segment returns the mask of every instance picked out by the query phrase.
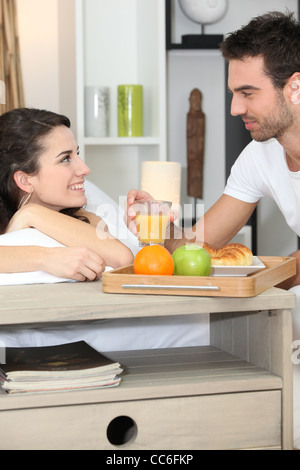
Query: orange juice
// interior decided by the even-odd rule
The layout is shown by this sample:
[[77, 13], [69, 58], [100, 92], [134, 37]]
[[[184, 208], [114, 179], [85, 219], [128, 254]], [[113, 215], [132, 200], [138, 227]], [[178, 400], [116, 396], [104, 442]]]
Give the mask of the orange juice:
[[161, 244], [165, 241], [166, 230], [170, 219], [170, 215], [158, 214], [138, 214], [136, 220], [137, 224], [138, 238], [141, 243], [146, 244]]

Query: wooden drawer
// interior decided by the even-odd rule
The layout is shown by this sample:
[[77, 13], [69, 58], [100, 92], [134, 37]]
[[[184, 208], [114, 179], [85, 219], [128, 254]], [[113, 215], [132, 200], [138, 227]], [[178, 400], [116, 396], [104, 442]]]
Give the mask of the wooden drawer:
[[[269, 391], [158, 399], [96, 404], [15, 410], [1, 411], [0, 416], [0, 449], [112, 449], [157, 449], [215, 449], [281, 447], [281, 391]], [[126, 421], [122, 416], [129, 417], [135, 425], [132, 439], [126, 438]], [[111, 431], [111, 439], [115, 444], [110, 443], [107, 437], [108, 426]], [[122, 435], [127, 442], [121, 445], [117, 433]], [[122, 432], [122, 424], [125, 428]]]

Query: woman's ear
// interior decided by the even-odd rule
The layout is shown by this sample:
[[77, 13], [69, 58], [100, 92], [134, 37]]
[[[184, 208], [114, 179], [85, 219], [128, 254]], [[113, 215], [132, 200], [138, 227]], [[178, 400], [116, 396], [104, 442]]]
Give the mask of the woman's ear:
[[30, 193], [32, 192], [32, 184], [30, 183], [29, 176], [25, 173], [21, 171], [16, 171], [13, 176], [15, 182], [18, 187], [25, 192]]

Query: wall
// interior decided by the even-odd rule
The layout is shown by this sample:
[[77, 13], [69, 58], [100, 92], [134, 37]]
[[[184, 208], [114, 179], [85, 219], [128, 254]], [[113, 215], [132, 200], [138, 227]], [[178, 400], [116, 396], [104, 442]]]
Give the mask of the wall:
[[19, 35], [20, 40], [21, 60], [26, 106], [46, 109], [67, 114], [75, 125], [76, 107], [75, 98], [76, 94], [75, 65], [75, 11], [74, 0], [17, 0]]
[[37, 107], [49, 109], [55, 111], [59, 111], [59, 57], [58, 52], [59, 48], [58, 41], [58, 0], [17, 0], [18, 15], [21, 59], [23, 77], [25, 93], [25, 102], [27, 107]]

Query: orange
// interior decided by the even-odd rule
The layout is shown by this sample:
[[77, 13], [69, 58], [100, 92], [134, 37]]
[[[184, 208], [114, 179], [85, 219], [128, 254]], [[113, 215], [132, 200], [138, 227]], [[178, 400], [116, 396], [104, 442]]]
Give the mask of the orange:
[[174, 270], [174, 262], [172, 257], [170, 253], [167, 249], [160, 245], [150, 245], [142, 248], [136, 255], [134, 261], [134, 274], [155, 275], [172, 275]]

